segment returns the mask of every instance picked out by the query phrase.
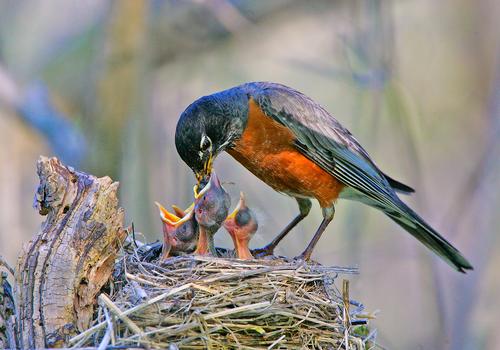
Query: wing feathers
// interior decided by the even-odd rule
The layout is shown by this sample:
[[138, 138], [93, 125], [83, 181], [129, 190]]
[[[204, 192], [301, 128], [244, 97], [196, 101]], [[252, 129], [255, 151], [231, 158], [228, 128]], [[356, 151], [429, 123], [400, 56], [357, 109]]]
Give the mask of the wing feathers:
[[416, 238], [451, 265], [461, 272], [472, 267], [464, 257], [458, 251], [397, 197], [395, 190], [405, 193], [415, 192], [412, 188], [397, 181], [382, 173], [366, 152], [349, 131], [324, 109], [306, 96], [295, 90], [279, 84], [269, 83], [249, 83], [241, 87], [256, 101], [265, 114], [290, 129], [296, 137], [296, 147], [306, 156], [347, 186], [345, 194], [341, 193], [342, 197], [359, 200], [381, 210]]

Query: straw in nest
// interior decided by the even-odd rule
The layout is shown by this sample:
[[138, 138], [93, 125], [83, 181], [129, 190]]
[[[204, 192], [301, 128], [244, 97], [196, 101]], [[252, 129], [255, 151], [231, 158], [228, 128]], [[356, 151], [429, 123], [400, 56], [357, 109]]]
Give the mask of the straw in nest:
[[366, 325], [370, 315], [363, 312], [363, 306], [349, 299], [345, 280], [342, 294], [334, 283], [339, 275], [357, 273], [353, 268], [328, 267], [280, 258], [244, 261], [236, 259], [193, 256], [173, 257], [160, 264], [146, 261], [137, 250], [124, 254], [117, 266], [114, 283], [108, 295], [102, 294], [99, 298], [99, 306], [93, 327], [70, 340], [74, 346], [118, 346], [156, 348], [209, 349], [283, 349], [300, 348], [323, 349], [363, 349], [373, 347], [375, 331], [369, 332]]

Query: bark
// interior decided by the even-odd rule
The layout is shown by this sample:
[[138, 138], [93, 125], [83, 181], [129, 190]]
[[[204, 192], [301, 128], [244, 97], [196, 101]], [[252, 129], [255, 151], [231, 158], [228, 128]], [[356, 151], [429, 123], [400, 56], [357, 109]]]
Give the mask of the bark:
[[41, 215], [47, 216], [39, 231], [30, 242], [24, 246], [19, 258], [15, 278], [15, 295], [19, 336], [19, 346], [23, 348], [64, 347], [69, 337], [87, 328], [92, 318], [97, 295], [109, 279], [120, 247], [126, 235], [123, 229], [123, 209], [118, 207], [117, 190], [119, 185], [108, 177], [97, 178], [63, 165], [58, 159], [41, 157], [36, 165], [40, 183], [35, 196], [34, 205]]
[[7, 280], [7, 272], [1, 272], [0, 275], [0, 349], [9, 348], [16, 348], [16, 339], [15, 335], [16, 331], [16, 324], [14, 315], [15, 309], [14, 304], [14, 300], [12, 294], [10, 285]]

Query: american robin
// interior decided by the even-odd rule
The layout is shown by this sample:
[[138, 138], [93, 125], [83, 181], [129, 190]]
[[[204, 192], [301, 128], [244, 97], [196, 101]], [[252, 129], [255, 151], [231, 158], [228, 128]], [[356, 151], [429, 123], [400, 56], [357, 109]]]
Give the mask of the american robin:
[[311, 211], [311, 198], [317, 199], [322, 209], [323, 220], [307, 247], [299, 257], [308, 260], [318, 240], [334, 216], [334, 205], [337, 198], [346, 198], [362, 202], [380, 210], [460, 272], [473, 268], [461, 253], [396, 196], [396, 192], [411, 193], [413, 189], [391, 178], [382, 172], [350, 132], [345, 128], [326, 110], [307, 96], [293, 89], [277, 83], [255, 82], [245, 84], [200, 98], [191, 104], [181, 115], [176, 128], [175, 142], [178, 153], [183, 160], [193, 171], [201, 188], [206, 182], [211, 172], [214, 159], [223, 151], [227, 152], [254, 174], [274, 189], [295, 198], [298, 203], [300, 212], [263, 251], [271, 254], [280, 240]]
[[215, 172], [211, 172], [208, 182], [202, 190], [198, 191], [198, 186], [194, 186], [194, 194], [195, 198], [194, 207], [194, 212], [195, 218], [199, 226], [199, 236], [198, 245], [195, 252], [197, 254], [203, 255], [210, 253], [214, 256], [218, 256], [214, 244], [214, 235], [222, 225], [228, 214], [230, 205], [230, 197], [221, 184]]
[[234, 210], [226, 219], [223, 224], [225, 229], [228, 231], [233, 241], [237, 258], [245, 260], [254, 259], [249, 248], [249, 242], [257, 230], [258, 228], [258, 223], [255, 215], [251, 209], [247, 206], [243, 192], [241, 192], [238, 204]]
[[196, 250], [199, 234], [198, 226], [194, 218], [194, 204], [192, 205], [184, 211], [177, 207], [176, 214], [171, 213], [160, 204], [155, 202], [159, 209], [163, 225], [164, 240], [162, 248], [161, 260], [165, 260], [172, 255], [177, 255], [181, 253], [191, 253]]

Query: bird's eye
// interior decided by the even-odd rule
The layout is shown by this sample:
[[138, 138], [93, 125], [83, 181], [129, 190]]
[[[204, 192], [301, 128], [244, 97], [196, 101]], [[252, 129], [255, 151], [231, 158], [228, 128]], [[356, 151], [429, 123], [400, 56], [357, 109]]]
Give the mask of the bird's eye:
[[237, 224], [240, 226], [244, 226], [248, 224], [250, 222], [251, 218], [250, 213], [249, 214], [248, 210], [240, 210], [237, 214], [235, 219]]
[[204, 152], [211, 148], [212, 144], [212, 143], [211, 139], [208, 136], [204, 135], [203, 136], [200, 143], [200, 149]]

